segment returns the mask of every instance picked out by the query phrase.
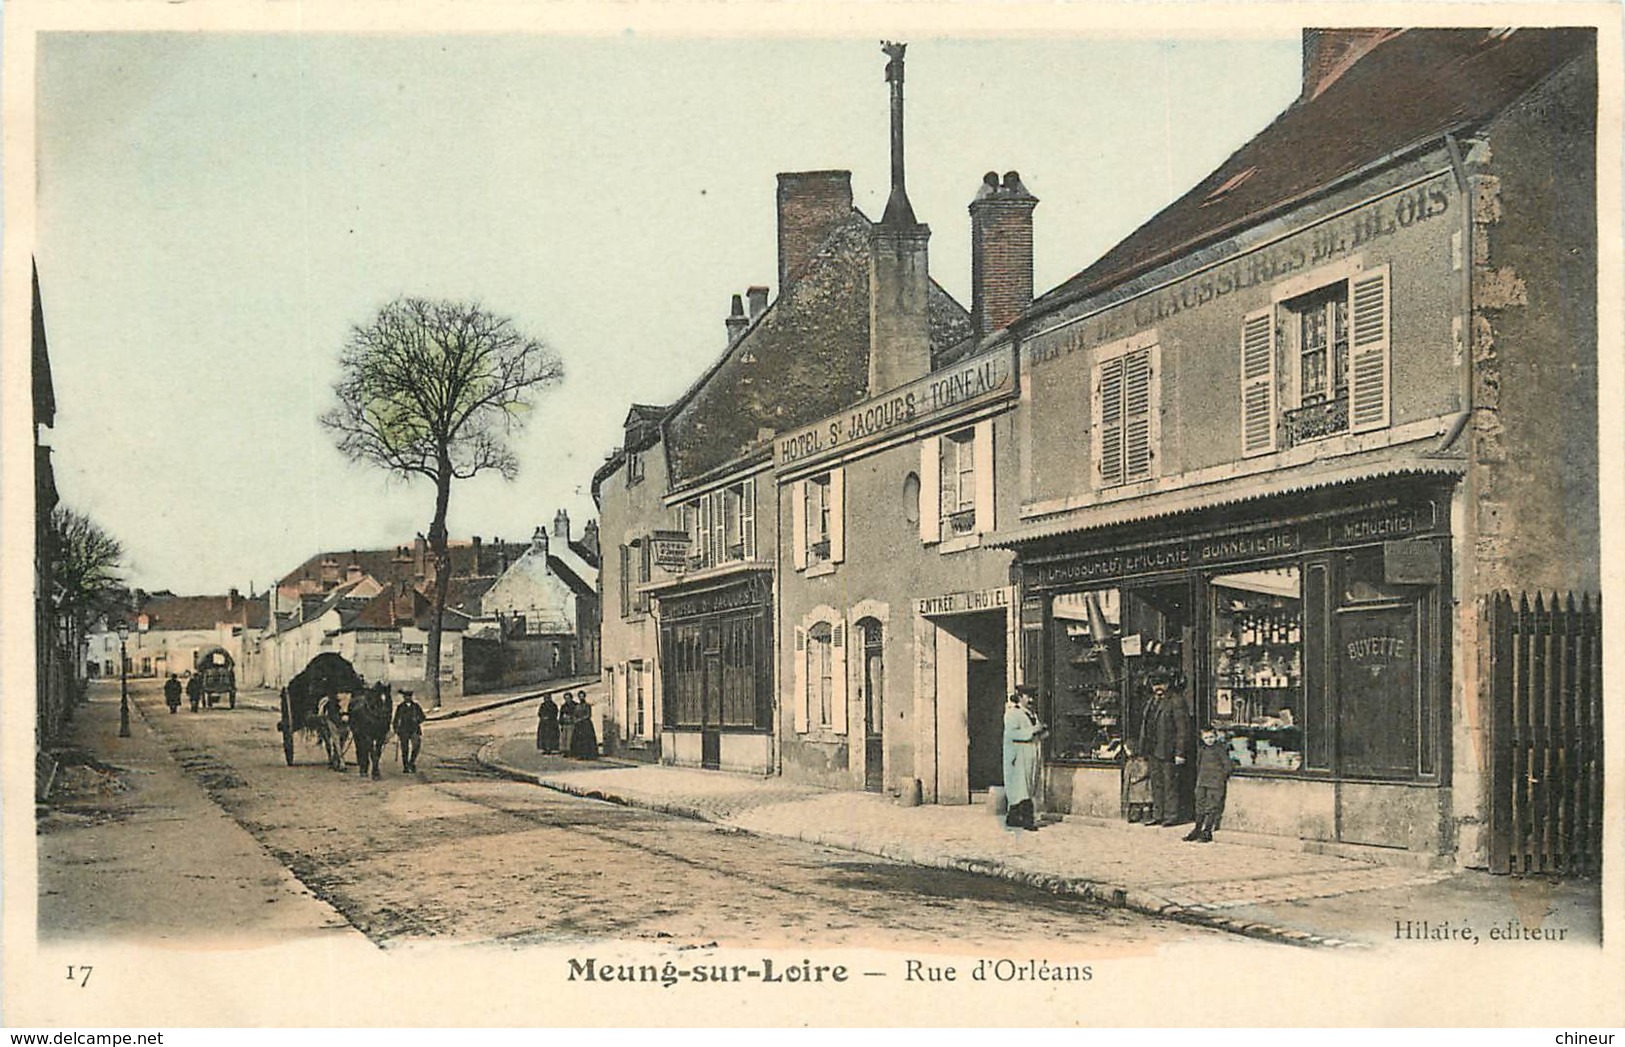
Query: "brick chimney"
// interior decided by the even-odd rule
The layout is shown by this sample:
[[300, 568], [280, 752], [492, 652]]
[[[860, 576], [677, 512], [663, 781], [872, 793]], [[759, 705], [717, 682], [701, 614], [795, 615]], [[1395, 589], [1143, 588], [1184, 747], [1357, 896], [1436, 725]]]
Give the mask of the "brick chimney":
[[531, 542], [531, 551], [546, 554], [549, 548], [549, 535], [547, 529], [539, 526], [534, 530]]
[[769, 293], [769, 287], [759, 285], [755, 285], [748, 288], [746, 294], [748, 305], [748, 314], [750, 321], [754, 322], [767, 308]]
[[240, 598], [240, 591], [234, 587], [228, 590], [226, 601], [226, 610], [229, 612], [235, 610]]
[[1401, 30], [1377, 28], [1306, 29], [1302, 30], [1302, 89], [1299, 101], [1309, 101], [1321, 93], [1366, 54]]
[[890, 86], [891, 144], [891, 191], [883, 219], [872, 232], [870, 263], [870, 328], [869, 395], [875, 395], [928, 374], [931, 364], [927, 306], [930, 281], [928, 259], [929, 227], [916, 221], [906, 193], [903, 159], [903, 56], [906, 45], [887, 42], [881, 46], [890, 59], [886, 67], [886, 80]]
[[599, 526], [597, 520], [590, 520], [584, 525], [582, 537], [579, 544], [590, 552], [595, 559], [599, 553]]
[[777, 195], [779, 282], [781, 293], [805, 272], [817, 249], [852, 212], [851, 176], [848, 170], [779, 173]]
[[553, 538], [567, 545], [571, 537], [571, 526], [567, 511], [562, 508], [556, 511], [553, 523]]
[[741, 295], [733, 294], [731, 301], [730, 315], [725, 319], [725, 325], [727, 332], [727, 345], [732, 346], [744, 332], [750, 323], [745, 314]]
[[1002, 184], [996, 172], [988, 172], [969, 208], [972, 234], [972, 316], [975, 333], [978, 338], [1005, 327], [1032, 303], [1033, 291], [1033, 212], [1039, 200], [1026, 190], [1016, 171], [1005, 173]]

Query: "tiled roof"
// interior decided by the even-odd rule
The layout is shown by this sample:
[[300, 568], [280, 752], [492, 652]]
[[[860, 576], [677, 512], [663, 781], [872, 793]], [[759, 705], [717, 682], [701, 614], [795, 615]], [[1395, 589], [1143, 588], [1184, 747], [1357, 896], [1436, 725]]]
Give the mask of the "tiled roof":
[[139, 615], [146, 614], [150, 630], [212, 630], [223, 623], [263, 629], [267, 623], [268, 603], [265, 598], [256, 599], [222, 596], [163, 596], [148, 598], [129, 619], [132, 628], [136, 628]]
[[[866, 397], [869, 365], [869, 251], [873, 223], [856, 209], [824, 241], [804, 274], [790, 284], [672, 409], [666, 421], [673, 486], [678, 486], [762, 447], [762, 430], [786, 431], [816, 420]], [[934, 363], [971, 333], [969, 313], [933, 280], [928, 290], [928, 318]]]
[[[278, 587], [295, 587], [304, 579], [322, 584], [322, 564], [327, 561], [336, 566], [338, 581], [345, 581], [349, 566], [359, 566], [363, 575], [370, 576], [385, 586], [398, 582], [413, 583], [418, 579], [414, 542], [403, 542], [406, 555], [403, 559], [398, 549], [347, 550], [322, 552], [313, 556], [278, 581]], [[453, 577], [499, 574], [501, 565], [513, 563], [529, 546], [529, 542], [484, 542], [478, 548], [479, 565], [475, 564], [476, 547], [469, 540], [454, 540], [448, 543]]]
[[1116, 245], [1092, 265], [1039, 298], [1029, 312], [1038, 312], [1098, 293], [1197, 248], [1259, 222], [1345, 176], [1491, 118], [1574, 57], [1595, 46], [1595, 30], [1566, 28], [1495, 31], [1483, 29], [1414, 29], [1396, 33], [1365, 55], [1318, 95], [1299, 99], [1198, 185]]

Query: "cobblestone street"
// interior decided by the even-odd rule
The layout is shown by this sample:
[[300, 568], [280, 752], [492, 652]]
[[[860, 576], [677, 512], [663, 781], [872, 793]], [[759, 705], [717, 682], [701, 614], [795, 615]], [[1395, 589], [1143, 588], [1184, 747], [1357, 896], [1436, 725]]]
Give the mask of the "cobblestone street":
[[[1056, 959], [1069, 951], [1128, 948], [1224, 935], [961, 872], [921, 868], [798, 841], [761, 837], [687, 819], [570, 796], [496, 777], [476, 765], [471, 755], [503, 725], [487, 716], [431, 724], [418, 776], [403, 776], [391, 749], [380, 782], [328, 770], [313, 739], [299, 739], [294, 767], [285, 767], [270, 703], [246, 694], [238, 709], [167, 715], [155, 690], [136, 688], [137, 734], [150, 731], [170, 759], [315, 894], [380, 946], [422, 939], [554, 943], [607, 938], [681, 945], [844, 946], [881, 943], [897, 948], [921, 948], [947, 941], [973, 941], [989, 947], [1042, 938]], [[120, 913], [103, 906], [108, 931], [120, 930]], [[65, 839], [75, 830], [65, 823], [52, 832]], [[236, 916], [220, 912], [213, 917], [228, 927]], [[149, 929], [131, 925], [122, 929], [139, 936]], [[98, 690], [97, 704], [117, 699]], [[137, 791], [148, 776], [130, 776]]]

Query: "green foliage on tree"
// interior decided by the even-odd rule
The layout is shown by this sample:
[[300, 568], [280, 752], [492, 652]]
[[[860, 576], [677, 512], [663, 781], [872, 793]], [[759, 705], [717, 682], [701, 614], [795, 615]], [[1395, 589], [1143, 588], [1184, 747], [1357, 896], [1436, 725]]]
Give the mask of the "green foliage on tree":
[[442, 621], [451, 569], [445, 524], [452, 483], [491, 470], [512, 481], [519, 467], [509, 441], [527, 422], [535, 394], [563, 378], [562, 362], [549, 346], [520, 332], [511, 319], [494, 314], [474, 303], [403, 297], [385, 305], [371, 321], [353, 328], [340, 354], [341, 377], [335, 385], [337, 404], [320, 418], [342, 453], [352, 460], [373, 464], [400, 478], [426, 477], [435, 485], [436, 503], [428, 537], [434, 567], [433, 614], [429, 628], [426, 672], [436, 705], [440, 699], [439, 663]]

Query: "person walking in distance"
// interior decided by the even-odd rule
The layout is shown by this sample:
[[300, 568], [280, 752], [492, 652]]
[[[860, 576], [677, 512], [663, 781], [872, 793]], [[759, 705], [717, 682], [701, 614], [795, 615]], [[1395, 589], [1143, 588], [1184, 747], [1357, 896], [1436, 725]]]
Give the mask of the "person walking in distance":
[[1024, 702], [1024, 695], [1018, 692], [1009, 695], [1005, 714], [1002, 750], [1005, 789], [1008, 806], [1006, 826], [1036, 831], [1037, 827], [1034, 806], [1039, 766], [1039, 740], [1045, 730], [1033, 717]]
[[402, 763], [403, 773], [414, 773], [416, 769], [416, 760], [421, 747], [422, 724], [427, 717], [420, 704], [415, 701], [412, 690], [401, 690], [401, 701], [394, 714], [393, 727], [397, 735]]
[[171, 673], [164, 685], [165, 702], [171, 714], [177, 713], [181, 703], [182, 687], [176, 675]]
[[1165, 671], [1157, 671], [1148, 678], [1151, 693], [1141, 725], [1138, 748], [1150, 761], [1151, 816], [1143, 825], [1170, 826], [1179, 824], [1179, 785], [1181, 770], [1188, 758], [1191, 727], [1189, 707], [1182, 692], [1173, 689], [1171, 677]]
[[559, 751], [566, 756], [573, 756], [573, 738], [576, 727], [576, 701], [573, 693], [567, 691], [559, 707]]
[[538, 722], [536, 736], [536, 749], [545, 754], [558, 754], [560, 743], [560, 712], [551, 695], [544, 695], [538, 710]]
[[203, 683], [200, 675], [194, 673], [186, 685], [186, 691], [190, 707], [190, 711], [194, 713], [198, 712], [204, 693]]

